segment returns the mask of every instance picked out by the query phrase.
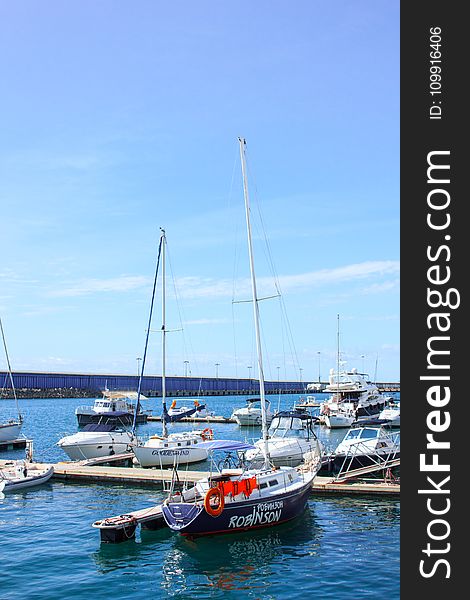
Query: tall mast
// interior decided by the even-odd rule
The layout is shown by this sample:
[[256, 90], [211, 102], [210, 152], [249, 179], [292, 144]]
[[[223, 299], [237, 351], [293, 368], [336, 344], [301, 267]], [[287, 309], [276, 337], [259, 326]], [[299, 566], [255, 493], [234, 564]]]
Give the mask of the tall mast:
[[166, 262], [165, 258], [166, 250], [166, 241], [165, 230], [161, 228], [162, 250], [162, 325], [161, 329], [162, 333], [162, 405], [163, 409], [162, 422], [162, 433], [163, 437], [167, 437], [167, 429], [165, 415], [166, 417], [166, 284]]
[[2, 321], [0, 317], [0, 327], [3, 343], [8, 370], [8, 374], [12, 388], [13, 393], [16, 405], [17, 412], [19, 421], [22, 421], [22, 416], [19, 409], [18, 400], [16, 393], [16, 391], [13, 380], [11, 366], [4, 333]]
[[245, 150], [246, 142], [244, 138], [238, 138], [239, 140], [244, 192], [245, 208], [250, 266], [252, 289], [252, 299], [254, 315], [255, 332], [258, 363], [258, 370], [262, 418], [262, 430], [264, 445], [265, 468], [269, 469], [269, 459], [268, 436], [266, 413], [266, 405], [263, 364], [259, 320], [259, 311], [253, 255], [250, 213], [250, 207], [247, 180]]
[[339, 313], [337, 316], [337, 383], [338, 401], [339, 399], [339, 391], [340, 381], [339, 376], [340, 370], [339, 372], [340, 366], [340, 334], [339, 317]]

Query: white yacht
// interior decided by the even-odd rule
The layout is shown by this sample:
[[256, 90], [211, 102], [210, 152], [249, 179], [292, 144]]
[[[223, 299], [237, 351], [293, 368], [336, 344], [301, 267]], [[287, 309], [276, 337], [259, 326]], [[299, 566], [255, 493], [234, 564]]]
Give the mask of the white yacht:
[[367, 380], [365, 374], [360, 373], [354, 368], [350, 371], [340, 371], [330, 370], [329, 384], [324, 390], [331, 393], [329, 399], [322, 403], [320, 411], [320, 422], [330, 428], [340, 428], [349, 427], [354, 423], [363, 419], [377, 418], [389, 401], [390, 397], [382, 395], [376, 385]]
[[[78, 406], [75, 411], [79, 427], [90, 423], [105, 423], [124, 426], [132, 424], [134, 419], [135, 411], [135, 405], [138, 395], [136, 391], [117, 391], [103, 390], [103, 398], [96, 399], [93, 406]], [[139, 403], [139, 409], [137, 413], [137, 424], [146, 423], [149, 415], [152, 411], [142, 411]], [[146, 400], [146, 397], [140, 394], [138, 400]]]
[[[312, 452], [321, 453], [321, 446], [312, 426], [314, 420], [310, 414], [305, 411], [292, 410], [275, 413], [268, 431], [268, 449], [271, 463], [277, 466], [296, 466], [302, 463], [306, 454]], [[246, 458], [252, 465], [264, 463], [263, 451], [264, 445], [264, 440], [257, 440], [254, 449], [246, 451]]]
[[[231, 418], [235, 420], [239, 426], [261, 426], [262, 422], [262, 412], [260, 404], [260, 398], [248, 398], [246, 406], [233, 411]], [[272, 421], [273, 413], [270, 407], [270, 401], [265, 398], [266, 408], [266, 418], [268, 426], [271, 421]]]

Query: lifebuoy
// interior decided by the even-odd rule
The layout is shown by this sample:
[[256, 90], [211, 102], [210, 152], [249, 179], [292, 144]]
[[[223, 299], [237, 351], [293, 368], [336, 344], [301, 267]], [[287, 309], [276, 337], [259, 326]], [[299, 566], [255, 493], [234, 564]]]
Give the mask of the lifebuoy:
[[[217, 487], [211, 487], [207, 492], [204, 499], [204, 507], [207, 513], [212, 516], [215, 517], [219, 516], [223, 511], [225, 502], [223, 492]], [[215, 499], [218, 498], [218, 503], [215, 507], [210, 502]]]
[[209, 428], [205, 428], [202, 432], [201, 436], [204, 441], [213, 439], [213, 430]]

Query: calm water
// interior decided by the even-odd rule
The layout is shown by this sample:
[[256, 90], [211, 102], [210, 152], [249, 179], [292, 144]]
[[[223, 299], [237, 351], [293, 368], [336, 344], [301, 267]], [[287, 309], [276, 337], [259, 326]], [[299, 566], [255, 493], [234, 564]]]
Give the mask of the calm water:
[[[0, 497], [0, 529], [1, 543], [0, 596], [2, 600], [25, 599], [52, 600], [67, 597], [77, 600], [119, 597], [131, 600], [154, 598], [243, 598], [284, 599], [312, 597], [335, 600], [370, 598], [399, 599], [399, 543], [400, 507], [398, 500], [370, 497], [311, 497], [308, 508], [302, 517], [290, 523], [252, 533], [218, 536], [189, 541], [167, 530], [138, 532], [136, 540], [116, 545], [100, 544], [98, 531], [91, 528], [91, 523], [98, 519], [153, 505], [163, 499], [163, 491], [154, 488], [63, 483], [54, 481], [32, 490]], [[66, 433], [77, 431], [74, 409], [85, 401], [74, 399], [47, 400], [36, 399], [19, 401], [25, 417], [24, 434], [34, 439], [35, 460], [54, 462], [68, 459], [54, 443]], [[216, 397], [207, 399], [210, 410], [228, 417], [233, 408], [244, 405], [244, 397]], [[217, 439], [241, 439], [258, 434], [231, 424], [221, 424], [213, 427]], [[317, 427], [318, 435], [326, 445], [333, 446], [346, 433]], [[144, 436], [162, 430], [157, 422], [139, 427], [138, 432]], [[287, 395], [280, 398], [280, 408], [289, 408], [299, 396]], [[0, 453], [0, 458], [23, 458], [24, 450]], [[10, 413], [14, 406], [10, 401], [0, 401], [0, 414]], [[153, 399], [145, 405], [159, 413], [158, 401]], [[278, 408], [278, 397], [270, 397], [274, 409]]]

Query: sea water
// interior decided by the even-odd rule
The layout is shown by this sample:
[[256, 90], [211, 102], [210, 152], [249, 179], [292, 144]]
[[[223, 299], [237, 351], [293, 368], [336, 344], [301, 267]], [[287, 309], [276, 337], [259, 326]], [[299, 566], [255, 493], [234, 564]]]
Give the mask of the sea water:
[[[0, 599], [5, 600], [34, 600], [123, 598], [127, 600], [169, 598], [221, 598], [280, 599], [313, 598], [337, 600], [372, 598], [399, 599], [399, 551], [400, 507], [398, 499], [372, 496], [326, 496], [312, 494], [306, 512], [294, 521], [257, 531], [188, 540], [166, 528], [157, 531], [137, 530], [136, 538], [120, 544], [101, 544], [98, 530], [90, 526], [96, 520], [151, 506], [162, 501], [165, 495], [159, 487], [60, 482], [54, 479], [40, 487], [0, 497]], [[63, 435], [77, 431], [75, 409], [84, 399], [33, 399], [19, 401], [24, 417], [23, 433], [34, 440], [35, 461], [57, 462], [68, 458], [55, 444]], [[259, 430], [222, 423], [211, 426], [217, 439], [247, 439], [259, 437]], [[233, 409], [244, 405], [244, 397], [206, 397], [209, 410], [228, 417]], [[317, 435], [327, 447], [333, 448], [347, 431], [316, 426]], [[269, 396], [274, 409], [292, 407], [299, 395]], [[142, 437], [161, 432], [161, 423], [153, 422], [137, 427]], [[24, 450], [0, 452], [0, 458], [23, 458]], [[144, 407], [160, 412], [158, 399], [149, 399]], [[10, 401], [0, 401], [0, 413], [11, 408]], [[172, 431], [188, 429], [188, 424], [171, 425]], [[178, 405], [190, 405], [192, 400], [178, 399]], [[204, 470], [208, 466], [201, 463], [190, 467]]]

